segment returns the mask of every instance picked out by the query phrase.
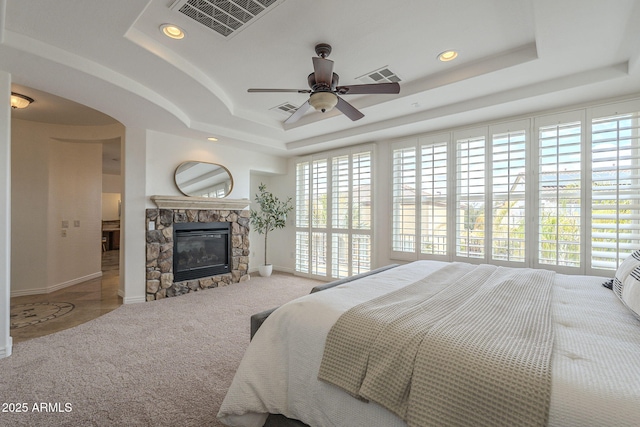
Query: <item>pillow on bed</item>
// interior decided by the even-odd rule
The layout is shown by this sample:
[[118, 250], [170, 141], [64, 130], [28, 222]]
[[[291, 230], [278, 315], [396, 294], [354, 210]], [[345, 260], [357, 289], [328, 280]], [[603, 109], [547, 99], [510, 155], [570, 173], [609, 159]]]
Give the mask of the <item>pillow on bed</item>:
[[620, 266], [616, 272], [613, 282], [613, 289], [616, 294], [622, 301], [634, 314], [640, 321], [640, 250], [631, 253]]

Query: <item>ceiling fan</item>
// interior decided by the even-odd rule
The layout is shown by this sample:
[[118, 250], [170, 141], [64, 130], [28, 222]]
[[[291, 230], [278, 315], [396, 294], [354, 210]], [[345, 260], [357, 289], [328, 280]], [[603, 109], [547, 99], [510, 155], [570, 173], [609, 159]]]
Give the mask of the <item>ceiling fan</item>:
[[293, 123], [302, 117], [311, 106], [318, 111], [325, 112], [329, 111], [335, 107], [349, 118], [354, 121], [364, 117], [362, 113], [338, 95], [361, 94], [398, 94], [401, 88], [397, 82], [338, 86], [339, 76], [333, 72], [334, 61], [327, 59], [332, 50], [329, 44], [322, 43], [315, 46], [315, 51], [318, 56], [312, 58], [314, 70], [308, 77], [308, 82], [310, 89], [248, 89], [249, 93], [283, 92], [310, 93], [309, 99], [296, 110], [284, 123]]

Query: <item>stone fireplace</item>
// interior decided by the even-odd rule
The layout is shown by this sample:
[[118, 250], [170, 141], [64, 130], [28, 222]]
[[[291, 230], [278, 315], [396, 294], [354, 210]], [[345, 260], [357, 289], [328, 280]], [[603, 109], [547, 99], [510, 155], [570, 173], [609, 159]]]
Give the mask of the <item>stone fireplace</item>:
[[[153, 196], [152, 199], [159, 208], [146, 209], [146, 300], [150, 301], [249, 280], [248, 268], [249, 256], [249, 219], [248, 200], [216, 200], [203, 198], [169, 197]], [[179, 261], [180, 251], [185, 259]]]
[[173, 275], [176, 282], [230, 273], [232, 260], [231, 222], [215, 222], [203, 223], [199, 222], [183, 223], [173, 223]]

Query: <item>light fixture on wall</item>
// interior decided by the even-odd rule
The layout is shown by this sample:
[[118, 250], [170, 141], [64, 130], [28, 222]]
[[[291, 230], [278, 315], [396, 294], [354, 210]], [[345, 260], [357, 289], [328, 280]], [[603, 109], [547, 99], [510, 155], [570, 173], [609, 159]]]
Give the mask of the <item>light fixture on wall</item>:
[[314, 92], [310, 97], [309, 103], [315, 110], [323, 112], [323, 113], [331, 110], [335, 107], [338, 102], [338, 97], [334, 93], [326, 91]]
[[10, 99], [11, 107], [15, 109], [17, 108], [20, 109], [25, 108], [31, 104], [35, 100], [25, 95], [24, 95], [13, 92], [11, 92], [11, 97]]

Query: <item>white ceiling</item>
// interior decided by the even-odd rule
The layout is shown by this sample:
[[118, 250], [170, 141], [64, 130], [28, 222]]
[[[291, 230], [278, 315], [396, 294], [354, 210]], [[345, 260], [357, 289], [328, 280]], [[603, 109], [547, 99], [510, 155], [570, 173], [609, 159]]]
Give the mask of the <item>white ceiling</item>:
[[[283, 0], [231, 37], [224, 37], [170, 8], [173, 0], [58, 0], [0, 1], [5, 22], [0, 21], [0, 69], [11, 72], [13, 83], [37, 101], [20, 115], [39, 112], [38, 121], [67, 120], [101, 123], [106, 118], [89, 110], [87, 115], [71, 108], [78, 102], [130, 126], [142, 127], [194, 138], [217, 137], [222, 145], [232, 144], [288, 157], [339, 146], [396, 137], [601, 99], [640, 93], [640, 0], [401, 0], [395, 1]], [[306, 101], [309, 95], [293, 93], [247, 94], [249, 87], [306, 89], [316, 43], [332, 44], [331, 56], [341, 85], [360, 84], [357, 77], [386, 66], [402, 78], [399, 95], [345, 95], [346, 99], [366, 115], [356, 123], [335, 111], [323, 114], [311, 111], [293, 125], [283, 125], [287, 115], [272, 108], [287, 102], [298, 105]], [[183, 40], [171, 40], [162, 35], [158, 27], [165, 22], [179, 24], [188, 34]], [[44, 91], [62, 103], [58, 112], [35, 111], [38, 103], [46, 110]], [[438, 62], [435, 55], [447, 49], [459, 50], [459, 57], [451, 63]], [[62, 117], [66, 107], [71, 109], [72, 119]]]

